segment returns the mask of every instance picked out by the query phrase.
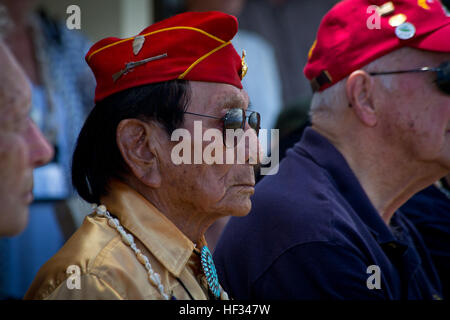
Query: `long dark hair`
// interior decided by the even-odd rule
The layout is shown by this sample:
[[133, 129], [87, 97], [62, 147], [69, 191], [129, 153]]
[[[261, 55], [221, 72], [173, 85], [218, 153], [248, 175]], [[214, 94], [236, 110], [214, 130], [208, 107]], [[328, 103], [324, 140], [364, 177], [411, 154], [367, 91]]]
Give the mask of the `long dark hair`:
[[89, 203], [99, 203], [100, 197], [108, 193], [108, 184], [111, 178], [121, 179], [124, 173], [128, 173], [128, 168], [121, 155], [116, 142], [116, 130], [118, 125], [123, 119], [136, 118], [146, 121], [155, 120], [160, 122], [170, 134], [183, 123], [184, 113], [190, 101], [190, 92], [189, 83], [184, 80], [174, 80], [166, 82], [146, 85], [125, 90], [109, 96], [96, 104], [87, 118], [80, 132], [72, 159], [72, 181], [73, 185], [81, 197]]

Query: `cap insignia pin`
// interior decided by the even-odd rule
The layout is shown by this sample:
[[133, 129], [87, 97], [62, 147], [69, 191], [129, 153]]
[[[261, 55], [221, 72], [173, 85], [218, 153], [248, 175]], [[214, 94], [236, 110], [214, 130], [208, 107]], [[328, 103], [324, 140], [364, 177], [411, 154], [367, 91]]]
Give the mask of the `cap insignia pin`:
[[140, 51], [142, 48], [145, 41], [145, 37], [141, 35], [135, 37], [132, 45], [133, 47], [133, 51], [134, 55], [137, 55]]
[[395, 15], [390, 18], [389, 21], [389, 25], [392, 27], [396, 27], [400, 25], [405, 22], [406, 22], [407, 18], [408, 17], [404, 14], [400, 13], [400, 14]]
[[377, 13], [381, 16], [386, 16], [391, 14], [395, 11], [395, 7], [393, 3], [390, 1], [385, 3], [379, 7], [378, 6]]
[[244, 78], [248, 70], [248, 66], [245, 60], [246, 55], [246, 51], [244, 49], [242, 52], [241, 64], [242, 64], [241, 72], [240, 76], [241, 80]]
[[406, 40], [410, 39], [414, 36], [416, 32], [416, 28], [415, 27], [412, 23], [406, 22], [396, 27], [395, 32], [396, 36], [400, 39], [402, 40]]
[[430, 10], [430, 8], [428, 4], [427, 5], [427, 1], [428, 3], [432, 3], [434, 1], [422, 0], [418, 0], [418, 6], [419, 6], [426, 10]]
[[112, 75], [113, 81], [116, 82], [121, 76], [125, 75], [131, 71], [133, 71], [135, 67], [137, 67], [152, 61], [158, 60], [164, 58], [168, 57], [167, 53], [166, 53], [152, 57], [147, 58], [139, 61], [133, 62], [134, 61], [125, 64], [125, 68], [116, 73]]

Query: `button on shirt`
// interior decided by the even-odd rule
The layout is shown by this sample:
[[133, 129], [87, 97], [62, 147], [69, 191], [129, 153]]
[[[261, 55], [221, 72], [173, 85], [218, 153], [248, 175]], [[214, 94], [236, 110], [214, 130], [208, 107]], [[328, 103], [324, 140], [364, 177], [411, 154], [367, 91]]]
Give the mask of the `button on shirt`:
[[241, 218], [232, 218], [224, 231], [215, 251], [215, 260], [221, 282], [228, 294], [237, 299], [440, 299], [442, 295], [439, 281], [434, 266], [420, 236], [414, 227], [400, 212], [396, 212], [387, 226], [366, 195], [354, 174], [339, 151], [326, 139], [310, 127], [304, 131], [303, 139], [287, 152], [287, 157], [281, 162], [278, 174], [266, 177], [257, 185], [252, 201], [252, 209], [248, 216]]
[[[108, 225], [107, 218], [92, 214], [85, 219], [82, 225], [57, 254], [53, 257], [41, 268], [26, 295], [24, 299], [163, 299], [158, 289], [149, 282], [148, 273], [131, 248], [123, 242], [119, 233]], [[161, 281], [167, 294], [177, 299], [194, 299], [203, 300], [209, 298], [207, 286], [201, 269], [199, 253], [192, 242], [169, 220], [141, 195], [123, 183], [113, 181], [110, 194], [101, 200], [111, 214], [117, 217], [125, 230], [133, 235], [137, 247], [147, 256], [154, 271], [160, 275]], [[79, 288], [67, 284], [70, 274], [67, 270], [72, 265], [71, 273], [77, 266], [80, 272]]]

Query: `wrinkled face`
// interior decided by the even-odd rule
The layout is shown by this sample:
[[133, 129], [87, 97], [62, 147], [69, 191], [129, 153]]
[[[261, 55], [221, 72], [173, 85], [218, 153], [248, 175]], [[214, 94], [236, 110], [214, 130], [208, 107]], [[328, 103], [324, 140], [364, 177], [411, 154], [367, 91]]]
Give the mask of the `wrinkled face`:
[[1, 208], [0, 213], [0, 236], [12, 236], [22, 231], [26, 225], [28, 216], [28, 206], [33, 200], [32, 190], [33, 184], [32, 169], [46, 163], [51, 159], [53, 151], [35, 125], [30, 119], [29, 114], [31, 103], [31, 93], [30, 88], [22, 71], [5, 47], [0, 42], [0, 64], [2, 68], [0, 75], [0, 195]]
[[[246, 144], [245, 163], [234, 161], [230, 164], [224, 160], [227, 149], [223, 144], [222, 136], [219, 142], [223, 147], [223, 164], [206, 164], [202, 158], [201, 164], [185, 164], [175, 165], [171, 159], [171, 149], [180, 142], [170, 141], [165, 153], [163, 162], [161, 166], [163, 181], [161, 187], [170, 190], [168, 196], [175, 203], [180, 207], [197, 212], [204, 212], [215, 217], [230, 215], [241, 216], [247, 214], [251, 207], [250, 197], [254, 192], [255, 180], [253, 166], [249, 164], [248, 139]], [[191, 101], [187, 111], [222, 118], [230, 108], [238, 108], [247, 109], [249, 102], [246, 92], [231, 85], [191, 81]], [[192, 139], [191, 148], [192, 160], [194, 156], [194, 139], [202, 145], [203, 150], [212, 143], [194, 134], [194, 121], [202, 124], [202, 133], [211, 128], [215, 128], [218, 132], [222, 132], [222, 121], [218, 119], [207, 118], [189, 114], [185, 114], [185, 118], [183, 126], [190, 134]], [[245, 130], [257, 140], [254, 131], [246, 122]], [[236, 156], [236, 147], [232, 151]]]
[[[448, 172], [450, 171], [450, 95], [441, 92], [435, 84], [436, 74], [431, 72], [425, 73], [410, 73], [398, 75], [389, 75], [392, 85], [391, 92], [383, 98], [387, 107], [383, 116], [383, 124], [388, 140], [392, 143], [397, 142], [400, 147], [404, 149], [405, 161], [415, 161], [435, 165]], [[387, 71], [405, 69], [412, 69], [424, 67], [438, 67], [442, 62], [450, 60], [450, 53], [434, 53], [410, 49], [407, 59], [398, 59], [396, 68], [394, 63]]]

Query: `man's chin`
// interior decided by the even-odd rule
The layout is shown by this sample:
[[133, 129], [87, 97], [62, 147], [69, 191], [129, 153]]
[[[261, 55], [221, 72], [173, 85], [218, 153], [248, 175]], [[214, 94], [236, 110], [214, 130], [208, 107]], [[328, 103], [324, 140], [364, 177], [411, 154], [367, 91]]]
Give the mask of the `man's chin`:
[[1, 232], [1, 236], [11, 237], [16, 236], [23, 232], [28, 224], [29, 216], [29, 209], [27, 205], [16, 205], [13, 211], [9, 211], [15, 213], [7, 222], [3, 224]]
[[251, 203], [250, 196], [248, 196], [248, 199], [241, 201], [241, 205], [235, 207], [234, 209], [235, 210], [229, 211], [233, 213], [229, 214], [236, 217], [242, 217], [246, 216], [250, 212], [252, 205]]
[[251, 197], [254, 192], [254, 188], [250, 186], [234, 186], [229, 189], [224, 197], [215, 205], [214, 211], [222, 216], [232, 216], [239, 217], [246, 216], [250, 211], [252, 206]]

